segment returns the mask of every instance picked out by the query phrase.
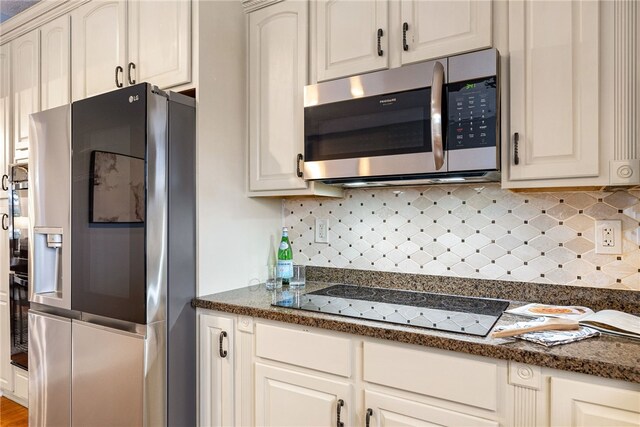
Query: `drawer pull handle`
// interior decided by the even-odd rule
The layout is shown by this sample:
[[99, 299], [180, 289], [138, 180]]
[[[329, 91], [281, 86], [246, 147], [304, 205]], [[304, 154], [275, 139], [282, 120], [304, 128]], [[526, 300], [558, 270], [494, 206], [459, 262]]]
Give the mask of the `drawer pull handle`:
[[366, 416], [365, 423], [366, 427], [370, 427], [370, 419], [373, 415], [373, 410], [370, 408], [368, 408], [366, 412]]
[[226, 336], [227, 338], [227, 333], [226, 331], [222, 331], [219, 336], [219, 354], [221, 358], [226, 358], [227, 354], [228, 354], [227, 350], [223, 350], [223, 341]]
[[9, 228], [6, 222], [8, 218], [8, 215], [6, 214], [2, 214], [1, 225], [2, 229], [6, 231]]
[[381, 38], [384, 34], [383, 30], [380, 27], [377, 31], [377, 52], [378, 56], [383, 56], [384, 52], [381, 48]]
[[344, 400], [340, 399], [337, 402], [337, 422], [336, 426], [339, 427], [344, 427], [344, 423], [341, 420], [341, 410], [344, 405]]
[[403, 31], [403, 49], [404, 51], [408, 51], [409, 49], [409, 47], [407, 43], [407, 32], [409, 28], [408, 23], [404, 21], [402, 29]]
[[7, 191], [8, 191], [8, 175], [4, 174], [2, 177], [1, 184], [2, 190]]
[[519, 151], [518, 153], [519, 147], [518, 148], [519, 142], [519, 134], [520, 133], [516, 132], [514, 134], [514, 158], [513, 158], [515, 166], [516, 165], [518, 165], [520, 161], [519, 160]]

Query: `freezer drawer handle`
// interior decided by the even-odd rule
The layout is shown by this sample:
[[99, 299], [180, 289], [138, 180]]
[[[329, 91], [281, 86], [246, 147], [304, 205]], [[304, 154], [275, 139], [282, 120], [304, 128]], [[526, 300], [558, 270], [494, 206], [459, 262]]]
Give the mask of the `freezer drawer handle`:
[[8, 220], [8, 215], [6, 214], [2, 214], [1, 225], [3, 230], [8, 230], [8, 226], [6, 222], [7, 218]]
[[226, 350], [223, 350], [223, 339], [227, 337], [227, 333], [226, 331], [222, 331], [219, 336], [219, 354], [221, 358], [226, 358], [226, 357], [228, 353]]
[[337, 402], [337, 422], [336, 426], [339, 427], [344, 427], [344, 423], [341, 420], [341, 410], [344, 405], [344, 400], [340, 399]]
[[373, 410], [370, 408], [368, 408], [366, 412], [366, 416], [365, 423], [366, 427], [370, 427], [370, 418], [371, 418], [373, 414]]

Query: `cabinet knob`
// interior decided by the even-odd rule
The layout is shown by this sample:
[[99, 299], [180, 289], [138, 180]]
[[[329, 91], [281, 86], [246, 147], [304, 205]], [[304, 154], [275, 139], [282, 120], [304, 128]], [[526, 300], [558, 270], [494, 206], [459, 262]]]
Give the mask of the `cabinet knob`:
[[300, 161], [301, 163], [304, 159], [304, 156], [300, 153], [298, 153], [296, 163], [296, 174], [299, 178], [303, 178], [303, 173], [300, 167]]
[[344, 427], [344, 423], [341, 420], [341, 410], [344, 405], [344, 401], [341, 399], [340, 398], [337, 402], [337, 421], [336, 426], [339, 427]]
[[380, 27], [377, 31], [377, 52], [378, 56], [383, 56], [384, 52], [381, 48], [381, 38], [384, 34], [383, 30]]
[[366, 427], [370, 427], [370, 418], [371, 418], [373, 414], [373, 410], [370, 408], [369, 407], [366, 411], [365, 425]]
[[8, 175], [4, 174], [2, 177], [1, 184], [2, 190], [7, 191], [8, 191]]
[[115, 80], [116, 86], [117, 88], [121, 88], [123, 87], [123, 83], [119, 81], [119, 72], [122, 76], [123, 72], [123, 68], [120, 66], [116, 66], [115, 71]]
[[136, 68], [135, 64], [132, 62], [131, 61], [128, 65], [128, 77], [129, 85], [133, 85], [136, 84], [136, 80], [134, 79], [132, 79], [132, 70], [135, 70]]
[[518, 154], [519, 146], [518, 148], [519, 142], [519, 133], [515, 131], [513, 139], [514, 149], [514, 153], [513, 160], [515, 165], [519, 165], [519, 152]]
[[404, 51], [408, 51], [409, 49], [409, 47], [407, 43], [407, 32], [409, 28], [409, 26], [407, 22], [404, 22], [403, 25], [402, 29], [403, 31], [403, 39], [402, 37], [403, 45], [403, 49]]
[[226, 358], [227, 354], [228, 354], [227, 350], [223, 350], [223, 341], [226, 336], [227, 338], [227, 333], [226, 331], [222, 331], [219, 336], [219, 354], [221, 358]]

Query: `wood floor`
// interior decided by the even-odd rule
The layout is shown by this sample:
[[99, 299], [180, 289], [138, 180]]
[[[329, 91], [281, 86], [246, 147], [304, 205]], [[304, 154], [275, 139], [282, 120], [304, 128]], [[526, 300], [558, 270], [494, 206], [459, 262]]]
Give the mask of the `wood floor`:
[[4, 397], [0, 397], [0, 427], [28, 427], [28, 410], [24, 407]]

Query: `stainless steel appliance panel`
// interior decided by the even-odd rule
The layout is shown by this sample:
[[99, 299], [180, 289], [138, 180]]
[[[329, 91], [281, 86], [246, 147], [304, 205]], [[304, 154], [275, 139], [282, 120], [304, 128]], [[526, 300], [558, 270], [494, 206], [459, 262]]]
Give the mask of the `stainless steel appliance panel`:
[[171, 426], [186, 425], [196, 425], [196, 392], [197, 387], [196, 374], [196, 313], [190, 302], [195, 297], [196, 269], [196, 239], [195, 202], [196, 198], [195, 165], [195, 100], [178, 94], [170, 93], [169, 126], [169, 174], [171, 178], [168, 185], [168, 218], [169, 222], [168, 235], [168, 269], [169, 297], [167, 303], [167, 332], [169, 345], [167, 349], [168, 376], [167, 399], [168, 414], [167, 425]]
[[72, 325], [70, 319], [38, 312], [31, 310], [29, 314], [30, 346], [29, 355], [29, 427], [51, 426], [62, 427], [71, 425], [71, 331]]
[[166, 319], [167, 277], [167, 252], [168, 202], [167, 198], [168, 172], [168, 153], [167, 149], [168, 139], [168, 102], [164, 95], [159, 92], [154, 94], [154, 87], [147, 84], [147, 137], [146, 152], [147, 176], [145, 240], [146, 280], [146, 317], [145, 322], [148, 324]]
[[143, 426], [143, 401], [145, 362], [144, 351], [144, 336], [74, 320], [72, 324], [72, 400], [71, 405], [72, 425], [77, 426], [111, 427], [116, 426]]
[[31, 219], [32, 225], [30, 271], [31, 286], [30, 297], [31, 301], [65, 309], [71, 309], [71, 297], [70, 293], [71, 281], [70, 273], [71, 263], [71, 215], [70, 211], [71, 199], [71, 138], [70, 131], [71, 109], [70, 104], [30, 115], [30, 132], [31, 138], [29, 179], [32, 184], [30, 203]]
[[447, 73], [447, 59], [431, 61], [408, 65], [402, 67], [365, 74], [306, 86], [304, 96], [304, 107], [309, 107], [354, 99], [391, 93], [402, 92], [431, 86], [433, 79], [435, 65], [438, 61], [443, 66], [445, 77]]

